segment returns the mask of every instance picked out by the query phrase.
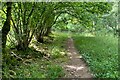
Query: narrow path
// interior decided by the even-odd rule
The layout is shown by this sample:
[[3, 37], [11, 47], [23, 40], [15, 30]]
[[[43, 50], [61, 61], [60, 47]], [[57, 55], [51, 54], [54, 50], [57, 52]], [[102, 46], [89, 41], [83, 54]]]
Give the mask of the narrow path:
[[66, 73], [65, 78], [92, 78], [93, 77], [89, 71], [88, 68], [87, 64], [86, 64], [82, 58], [82, 56], [80, 56], [79, 52], [75, 49], [74, 45], [73, 40], [72, 38], [68, 38], [67, 42], [66, 43], [67, 50], [68, 52], [69, 60], [65, 65], [64, 63], [65, 73]]

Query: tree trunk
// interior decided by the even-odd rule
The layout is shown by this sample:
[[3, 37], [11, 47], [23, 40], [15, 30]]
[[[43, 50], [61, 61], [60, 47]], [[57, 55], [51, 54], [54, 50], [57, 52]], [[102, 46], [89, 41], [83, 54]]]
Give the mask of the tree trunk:
[[44, 43], [43, 36], [39, 36], [41, 35], [37, 36], [37, 41], [41, 43]]
[[28, 47], [28, 43], [27, 43], [21, 42], [23, 43], [19, 43], [16, 47], [18, 51], [25, 51]]
[[8, 33], [10, 31], [10, 27], [11, 13], [11, 9], [12, 3], [11, 2], [7, 2], [7, 7], [6, 20], [2, 28], [2, 46], [3, 52], [6, 46], [6, 42]]
[[46, 32], [45, 35], [46, 36], [50, 35], [48, 34], [51, 33], [51, 27], [48, 27]]

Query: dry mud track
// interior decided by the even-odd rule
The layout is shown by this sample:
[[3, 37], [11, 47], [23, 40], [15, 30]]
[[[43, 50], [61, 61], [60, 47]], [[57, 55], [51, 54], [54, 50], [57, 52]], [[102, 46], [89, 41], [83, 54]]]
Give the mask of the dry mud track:
[[68, 56], [69, 58], [68, 62], [65, 63], [63, 67], [64, 67], [66, 75], [65, 74], [65, 78], [89, 78], [91, 80], [93, 77], [89, 70], [88, 66], [87, 65], [80, 55], [79, 53], [74, 46], [74, 43], [72, 38], [68, 38], [68, 40], [66, 42], [66, 48], [68, 52]]

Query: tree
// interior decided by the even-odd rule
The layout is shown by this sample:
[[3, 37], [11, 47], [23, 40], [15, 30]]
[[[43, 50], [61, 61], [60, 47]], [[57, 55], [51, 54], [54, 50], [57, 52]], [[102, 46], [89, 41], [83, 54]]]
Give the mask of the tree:
[[[80, 3], [76, 2], [78, 3], [64, 3], [68, 6], [64, 6], [65, 12], [66, 14], [71, 15], [67, 17], [76, 18], [78, 22], [76, 23], [82, 26], [79, 26], [79, 28], [84, 27], [88, 29], [90, 28], [90, 29], [94, 27], [96, 27], [96, 22], [97, 24], [98, 19], [101, 19], [99, 18], [103, 16], [101, 15], [109, 14], [112, 8], [112, 3], [104, 2], [105, 3], [101, 2], [95, 2], [97, 3], [89, 2], [83, 2], [85, 3], [81, 2], [83, 3], [79, 2]], [[66, 19], [64, 23], [67, 22], [69, 22], [69, 18], [68, 20], [65, 16]], [[59, 22], [61, 21], [58, 17], [57, 23], [60, 24]], [[61, 15], [60, 15], [60, 17], [65, 17]], [[77, 29], [78, 31], [78, 26], [76, 27]], [[60, 27], [63, 28], [64, 30], [64, 27]], [[63, 19], [62, 22], [64, 21]], [[75, 27], [74, 25], [73, 27]]]
[[2, 45], [3, 53], [6, 46], [7, 35], [10, 30], [10, 25], [11, 15], [12, 3], [10, 2], [5, 3], [7, 4], [7, 9], [6, 13], [7, 11], [6, 16], [6, 20], [2, 28]]
[[41, 9], [41, 11], [39, 11], [40, 15], [38, 16], [40, 16], [39, 20], [40, 18], [39, 23], [40, 24], [35, 33], [35, 36], [38, 42], [42, 42], [43, 43], [44, 42], [43, 37], [45, 36], [49, 36], [47, 35], [51, 32], [51, 28], [55, 23], [57, 19], [61, 13], [62, 12], [58, 12], [57, 10], [61, 10], [61, 6], [60, 8], [61, 4], [62, 3], [45, 3], [45, 2], [40, 5]]
[[33, 15], [32, 15], [34, 11], [35, 5], [35, 3], [14, 3], [13, 6], [14, 7], [13, 10], [12, 14], [13, 12], [12, 17], [13, 29], [15, 36], [15, 38], [17, 42], [16, 44], [16, 48], [19, 50], [26, 50], [28, 48], [29, 44], [32, 39], [32, 37], [34, 33], [36, 28], [35, 29], [36, 26], [32, 24], [31, 20], [33, 19]]
[[[85, 28], [86, 26], [88, 27], [93, 26], [93, 17], [92, 19], [91, 15], [96, 15], [98, 17], [104, 14], [109, 13], [109, 12], [111, 9], [111, 3], [94, 3], [90, 2], [86, 3], [87, 2], [81, 3], [82, 2], [77, 3], [63, 2], [54, 3], [50, 2], [51, 3], [46, 2], [36, 3], [35, 2], [29, 3], [23, 3], [17, 2], [19, 3], [13, 3], [12, 8], [12, 12], [10, 11], [6, 13], [10, 16], [12, 16], [11, 20], [12, 22], [11, 27], [12, 25], [12, 31], [14, 31], [15, 38], [16, 42], [15, 42], [17, 50], [26, 50], [28, 47], [32, 39], [33, 35], [35, 36], [38, 42], [44, 42], [43, 38], [45, 37], [43, 36], [48, 36], [48, 35], [51, 31], [51, 29], [56, 22], [60, 20], [57, 20], [61, 14], [66, 14], [70, 15], [71, 21], [72, 19], [72, 18], [76, 18], [82, 27], [82, 24]], [[6, 34], [4, 31], [6, 31], [6, 28], [3, 26], [3, 35], [7, 35], [10, 29], [10, 27], [9, 28]], [[9, 23], [8, 25], [10, 26], [10, 20], [7, 18], [6, 17], [6, 22]], [[66, 18], [66, 20], [62, 23], [67, 23], [67, 20], [70, 18]], [[13, 14], [8, 14], [8, 13], [12, 13]], [[5, 43], [7, 42], [2, 41]], [[73, 29], [75, 29], [74, 27]]]

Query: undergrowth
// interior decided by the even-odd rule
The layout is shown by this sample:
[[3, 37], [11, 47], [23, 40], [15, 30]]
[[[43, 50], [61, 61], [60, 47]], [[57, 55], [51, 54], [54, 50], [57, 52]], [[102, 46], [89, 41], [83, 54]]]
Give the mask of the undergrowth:
[[96, 35], [92, 36], [87, 36], [78, 34], [73, 36], [75, 43], [76, 48], [78, 49], [80, 53], [83, 57], [90, 67], [91, 72], [93, 73], [96, 78], [118, 78], [118, 42], [117, 38], [111, 35], [106, 36], [104, 35], [100, 35], [94, 36]]
[[[12, 50], [8, 49], [7, 54], [8, 55], [4, 55], [3, 60], [3, 73], [2, 71], [3, 78], [53, 78], [51, 79], [62, 77], [64, 76], [64, 72], [62, 66], [60, 65], [61, 63], [66, 61], [66, 52], [64, 48], [65, 48], [64, 41], [66, 40], [67, 36], [67, 34], [63, 34], [55, 33], [55, 32], [51, 35], [49, 36], [53, 37], [53, 40], [51, 40], [50, 44], [49, 41], [46, 43], [39, 43], [34, 40], [33, 39], [29, 47], [26, 51], [22, 51]], [[22, 60], [17, 60], [17, 58], [12, 54], [14, 54]], [[11, 56], [12, 55], [14, 56]]]

